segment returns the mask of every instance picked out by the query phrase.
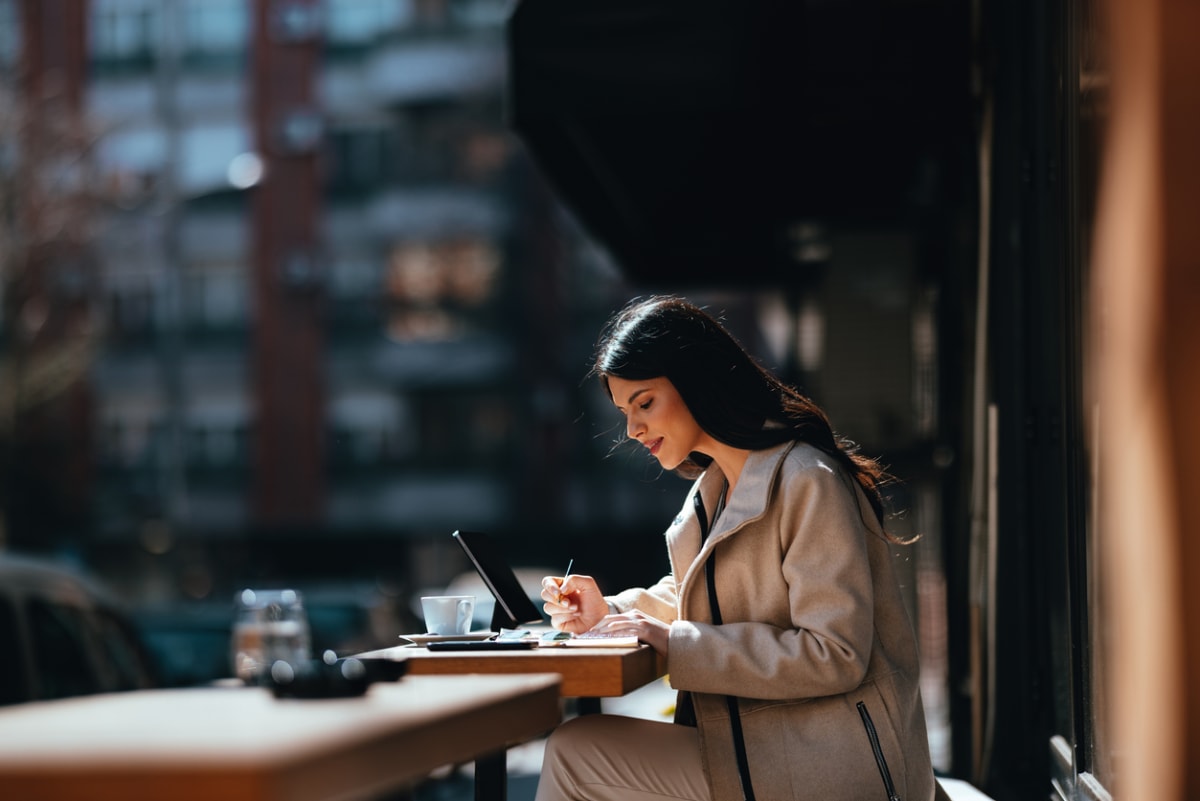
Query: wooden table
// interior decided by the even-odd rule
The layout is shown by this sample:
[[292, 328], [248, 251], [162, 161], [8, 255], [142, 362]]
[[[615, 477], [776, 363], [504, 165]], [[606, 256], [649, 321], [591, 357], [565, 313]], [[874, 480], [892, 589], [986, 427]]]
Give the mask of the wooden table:
[[[631, 648], [562, 646], [510, 651], [430, 651], [426, 648], [412, 645], [402, 645], [354, 655], [360, 659], [389, 659], [406, 661], [408, 675], [494, 675], [536, 673], [551, 673], [560, 676], [562, 697], [578, 698], [578, 711], [582, 714], [601, 712], [600, 698], [622, 696], [665, 675], [665, 660], [647, 644]], [[481, 791], [490, 792], [488, 788], [506, 784], [506, 765], [504, 753], [476, 759], [476, 800], [482, 800]]]
[[[440, 766], [485, 758], [550, 731], [560, 720], [559, 679], [551, 675], [496, 675], [465, 678], [448, 676], [408, 676], [396, 683], [374, 683], [364, 697], [320, 700], [276, 699], [265, 688], [223, 687], [139, 691], [26, 704], [0, 709], [0, 798], [48, 801], [279, 801], [332, 801], [367, 797], [414, 783]], [[477, 796], [505, 797], [505, 788], [477, 788]]]
[[563, 697], [587, 698], [618, 697], [639, 688], [664, 675], [666, 662], [648, 645], [630, 648], [545, 647], [524, 651], [444, 651], [432, 652], [423, 647], [400, 646], [357, 654], [360, 659], [372, 658], [406, 660], [408, 675], [434, 675], [556, 673], [562, 677], [561, 692]]

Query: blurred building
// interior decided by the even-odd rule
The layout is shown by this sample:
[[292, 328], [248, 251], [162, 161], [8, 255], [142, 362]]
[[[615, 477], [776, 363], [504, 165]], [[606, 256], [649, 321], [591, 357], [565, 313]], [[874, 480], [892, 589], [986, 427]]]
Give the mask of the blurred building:
[[[506, 0], [64, 0], [85, 23], [81, 92], [102, 184], [90, 303], [105, 332], [88, 373], [91, 409], [89, 517], [73, 530], [10, 531], [17, 543], [79, 550], [148, 597], [219, 597], [241, 582], [307, 575], [388, 574], [396, 582], [434, 584], [461, 567], [447, 534], [457, 528], [479, 528], [510, 539], [528, 560], [575, 521], [598, 531], [616, 520], [635, 531], [646, 514], [674, 513], [675, 495], [641, 492], [625, 463], [603, 459], [615, 435], [580, 421], [580, 385], [596, 330], [629, 291], [555, 204], [506, 126], [504, 102]], [[0, 2], [5, 60], [18, 71], [23, 40], [63, 39], [66, 15], [22, 13], [22, 3]]]

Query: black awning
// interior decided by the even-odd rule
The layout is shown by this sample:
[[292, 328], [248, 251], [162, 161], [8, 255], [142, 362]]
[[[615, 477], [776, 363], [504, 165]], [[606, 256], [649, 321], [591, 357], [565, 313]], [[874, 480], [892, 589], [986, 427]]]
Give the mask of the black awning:
[[791, 0], [521, 0], [509, 23], [509, 119], [563, 202], [636, 283], [686, 285], [789, 281], [797, 271], [789, 255], [789, 231], [800, 221], [864, 221], [902, 216], [927, 187], [930, 167], [967, 128], [966, 16], [943, 1], [896, 0], [861, 3]]

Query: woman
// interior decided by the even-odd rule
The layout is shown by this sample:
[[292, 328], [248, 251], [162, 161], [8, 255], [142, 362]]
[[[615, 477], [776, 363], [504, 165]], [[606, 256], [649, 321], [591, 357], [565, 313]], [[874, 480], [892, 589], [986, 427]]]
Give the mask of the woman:
[[671, 685], [680, 691], [676, 724], [595, 714], [562, 724], [548, 740], [537, 799], [758, 799], [809, 799], [930, 801], [937, 788], [931, 767], [919, 688], [917, 648], [892, 569], [880, 487], [882, 469], [838, 440], [820, 408], [759, 366], [713, 317], [682, 299], [658, 297], [634, 303], [615, 317], [602, 337], [593, 371], [626, 419], [627, 436], [647, 448], [663, 467], [697, 480], [666, 535], [672, 573], [653, 586], [605, 597], [591, 576], [546, 577], [541, 595], [555, 629], [636, 635], [666, 658]]

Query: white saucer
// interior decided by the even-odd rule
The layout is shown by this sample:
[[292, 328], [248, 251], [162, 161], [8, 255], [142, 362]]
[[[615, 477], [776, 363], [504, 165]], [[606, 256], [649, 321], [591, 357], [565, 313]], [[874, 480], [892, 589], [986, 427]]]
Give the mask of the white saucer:
[[443, 635], [423, 634], [412, 634], [400, 635], [400, 639], [408, 641], [417, 645], [424, 645], [428, 643], [442, 641], [485, 640], [495, 636], [496, 633], [491, 631], [477, 631], [464, 634]]

